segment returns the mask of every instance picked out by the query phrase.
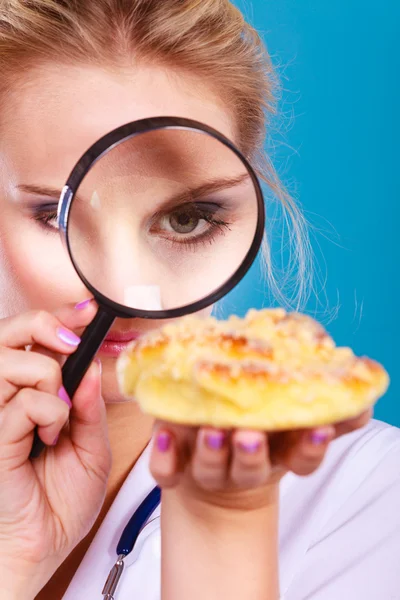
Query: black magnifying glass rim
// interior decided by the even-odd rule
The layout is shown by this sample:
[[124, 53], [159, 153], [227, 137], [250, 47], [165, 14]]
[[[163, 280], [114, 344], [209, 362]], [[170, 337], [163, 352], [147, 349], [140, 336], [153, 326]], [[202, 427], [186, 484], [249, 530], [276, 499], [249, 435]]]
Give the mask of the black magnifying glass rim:
[[[243, 278], [253, 263], [261, 246], [265, 227], [265, 209], [263, 193], [256, 173], [246, 158], [232, 142], [218, 131], [198, 121], [179, 117], [163, 116], [143, 119], [127, 123], [109, 132], [92, 145], [79, 160], [73, 169], [63, 189], [58, 206], [58, 224], [61, 235], [75, 270], [86, 287], [93, 295], [94, 299], [105, 309], [109, 309], [116, 317], [131, 318], [162, 319], [179, 317], [199, 311], [215, 303], [230, 292]], [[115, 302], [102, 294], [90, 283], [82, 272], [74, 258], [71, 249], [68, 236], [69, 212], [76, 193], [83, 179], [94, 165], [106, 154], [119, 144], [138, 135], [164, 129], [169, 129], [193, 131], [211, 136], [230, 149], [242, 162], [246, 168], [251, 178], [256, 192], [258, 213], [257, 225], [253, 241], [245, 257], [237, 269], [226, 282], [207, 296], [195, 302], [178, 308], [156, 311], [130, 308]]]

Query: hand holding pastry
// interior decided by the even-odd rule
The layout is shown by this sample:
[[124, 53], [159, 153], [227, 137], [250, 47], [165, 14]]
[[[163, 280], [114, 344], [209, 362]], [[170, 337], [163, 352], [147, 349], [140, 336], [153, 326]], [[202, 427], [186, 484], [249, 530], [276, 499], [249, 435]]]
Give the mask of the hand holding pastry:
[[[161, 421], [157, 423], [151, 462], [151, 469], [154, 477], [162, 488], [170, 488], [182, 484], [191, 495], [196, 494], [199, 499], [226, 507], [238, 506], [242, 508], [253, 509], [269, 503], [271, 499], [264, 491], [279, 483], [285, 473], [289, 471], [302, 476], [312, 474], [320, 465], [332, 440], [366, 425], [372, 415], [372, 409], [368, 409], [357, 417], [334, 425], [316, 428], [267, 433], [254, 430], [226, 430], [203, 427], [178, 426], [170, 423]], [[257, 488], [260, 493], [254, 493]]]
[[[228, 321], [204, 320], [188, 317], [176, 324], [169, 324], [160, 331], [135, 342], [119, 362], [119, 381], [124, 394], [136, 398], [143, 410], [158, 418], [151, 468], [156, 480], [165, 488], [181, 485], [183, 490], [214, 503], [230, 506], [244, 501], [250, 508], [268, 500], [264, 490], [275, 486], [288, 470], [300, 475], [308, 475], [318, 468], [332, 439], [366, 424], [371, 416], [373, 403], [385, 392], [388, 385], [388, 376], [379, 364], [367, 358], [357, 358], [349, 348], [337, 348], [333, 341], [316, 321], [306, 316], [278, 310], [250, 311], [245, 319], [231, 317]], [[246, 492], [259, 489], [260, 494]]]

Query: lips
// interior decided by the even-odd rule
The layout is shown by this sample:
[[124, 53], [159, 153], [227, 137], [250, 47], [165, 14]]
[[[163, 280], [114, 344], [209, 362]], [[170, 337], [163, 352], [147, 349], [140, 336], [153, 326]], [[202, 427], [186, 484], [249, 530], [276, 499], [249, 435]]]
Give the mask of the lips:
[[141, 335], [139, 332], [135, 331], [129, 331], [125, 332], [109, 332], [105, 339], [106, 342], [128, 342], [132, 341], [136, 339]]
[[118, 357], [127, 347], [131, 342], [139, 338], [141, 334], [136, 331], [131, 331], [127, 332], [110, 332], [105, 339], [99, 350], [102, 355], [112, 357]]

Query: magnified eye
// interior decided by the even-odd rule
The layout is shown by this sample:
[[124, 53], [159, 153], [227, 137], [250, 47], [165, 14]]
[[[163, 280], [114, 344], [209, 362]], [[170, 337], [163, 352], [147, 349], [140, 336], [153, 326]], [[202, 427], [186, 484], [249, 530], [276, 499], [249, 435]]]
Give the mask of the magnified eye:
[[222, 233], [225, 228], [229, 229], [230, 224], [219, 216], [225, 211], [221, 205], [213, 203], [198, 202], [200, 203], [190, 203], [184, 204], [166, 213], [157, 214], [154, 218], [150, 232], [159, 236], [170, 242], [177, 244], [191, 244], [191, 247], [198, 243], [211, 241], [217, 233]]
[[184, 234], [192, 233], [198, 226], [201, 220], [205, 221], [204, 216], [202, 220], [200, 215], [195, 211], [188, 208], [183, 208], [183, 209], [170, 214], [165, 216], [164, 219], [172, 230], [177, 233]]

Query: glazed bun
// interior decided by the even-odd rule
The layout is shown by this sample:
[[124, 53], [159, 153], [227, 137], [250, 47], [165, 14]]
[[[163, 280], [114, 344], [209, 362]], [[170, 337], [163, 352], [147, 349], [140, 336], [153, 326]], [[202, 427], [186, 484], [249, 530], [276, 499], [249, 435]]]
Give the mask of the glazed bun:
[[227, 428], [249, 428], [269, 431], [311, 427], [340, 421], [356, 416], [376, 402], [385, 392], [389, 383], [388, 375], [380, 364], [365, 357], [357, 358], [350, 348], [336, 346], [323, 327], [313, 319], [298, 313], [286, 313], [283, 309], [250, 310], [244, 319], [233, 316], [226, 321], [219, 321], [211, 317], [206, 319], [189, 316], [136, 340], [119, 359], [117, 365], [119, 386], [123, 394], [136, 400], [144, 412], [160, 419], [180, 424], [213, 426]]

